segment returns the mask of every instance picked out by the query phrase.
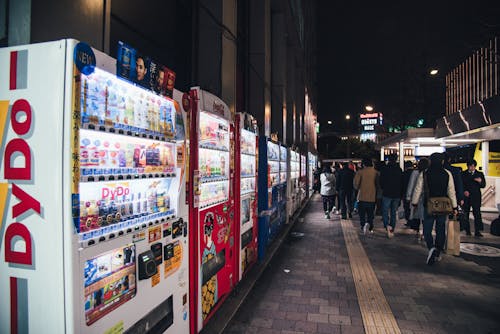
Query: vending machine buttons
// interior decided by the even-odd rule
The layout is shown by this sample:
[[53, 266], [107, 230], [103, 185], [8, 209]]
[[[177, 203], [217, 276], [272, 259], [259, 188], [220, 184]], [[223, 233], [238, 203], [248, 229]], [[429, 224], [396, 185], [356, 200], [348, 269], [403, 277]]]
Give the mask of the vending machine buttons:
[[153, 251], [154, 258], [157, 266], [161, 264], [162, 262], [163, 257], [162, 252], [162, 244], [161, 242], [153, 244], [151, 247], [150, 246], [152, 253]]

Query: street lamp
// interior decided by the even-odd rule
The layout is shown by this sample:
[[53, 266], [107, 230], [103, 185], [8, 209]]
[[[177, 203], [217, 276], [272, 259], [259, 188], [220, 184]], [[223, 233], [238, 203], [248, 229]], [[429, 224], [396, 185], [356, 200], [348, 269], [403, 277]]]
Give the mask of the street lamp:
[[330, 125], [333, 123], [331, 122], [333, 121], [329, 120], [326, 122]]
[[373, 111], [374, 107], [373, 109], [373, 106], [369, 105], [366, 105], [365, 108], [365, 110], [369, 112]]
[[438, 74], [439, 70], [438, 72], [438, 69], [431, 69], [430, 71], [430, 75], [434, 76]]
[[345, 114], [345, 119], [348, 120], [350, 120], [351, 117], [348, 113], [346, 116]]

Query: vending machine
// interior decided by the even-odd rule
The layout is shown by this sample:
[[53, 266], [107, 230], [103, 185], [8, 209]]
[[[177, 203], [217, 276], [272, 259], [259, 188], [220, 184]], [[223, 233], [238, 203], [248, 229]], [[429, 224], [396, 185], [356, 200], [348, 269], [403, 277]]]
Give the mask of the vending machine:
[[308, 152], [308, 187], [309, 191], [308, 192], [310, 198], [314, 192], [314, 172], [317, 167], [317, 156], [310, 152]]
[[288, 192], [288, 213], [289, 217], [293, 216], [293, 215], [297, 210], [300, 206], [300, 190], [299, 186], [300, 166], [300, 158], [299, 154], [295, 150], [289, 149], [290, 162], [289, 173], [289, 179], [287, 188]]
[[280, 178], [280, 144], [266, 137], [259, 137], [259, 158], [258, 163], [259, 167], [258, 172], [258, 216], [258, 259], [262, 260], [266, 253], [268, 247], [272, 242], [278, 233], [282, 225], [282, 221], [280, 215], [280, 209], [279, 205], [281, 201], [282, 189]]
[[235, 200], [232, 179], [234, 172], [234, 133], [230, 130], [233, 126], [233, 117], [227, 105], [216, 96], [197, 87], [191, 89], [188, 98], [190, 114], [190, 173], [193, 177], [190, 187], [190, 200], [191, 232], [193, 236], [193, 253], [190, 264], [193, 301], [192, 311], [194, 315], [192, 322], [195, 332], [201, 330], [206, 323], [226, 298], [233, 287], [235, 280], [234, 273], [235, 258], [238, 254], [235, 242]]
[[280, 224], [288, 224], [289, 218], [287, 208], [287, 197], [288, 169], [289, 163], [290, 165], [288, 151], [287, 147], [280, 143], [280, 170], [278, 192], [279, 192], [278, 199], [278, 205], [280, 221]]
[[236, 224], [236, 243], [239, 247], [239, 256], [236, 268], [238, 268], [238, 280], [239, 282], [248, 270], [257, 260], [257, 235], [258, 231], [257, 210], [257, 179], [258, 155], [257, 146], [258, 142], [256, 120], [250, 115], [246, 113], [237, 113], [235, 123], [235, 141], [236, 145], [235, 156], [235, 175], [234, 179], [235, 199], [236, 204], [235, 217], [239, 217], [239, 223]]
[[307, 182], [308, 184], [307, 175], [307, 156], [303, 154], [300, 154], [300, 178], [299, 182], [300, 192], [300, 202], [303, 203], [303, 202], [306, 198], [307, 192]]
[[117, 78], [115, 60], [84, 43], [68, 39], [51, 42], [0, 49], [0, 70], [8, 74], [0, 83], [0, 132], [3, 160], [0, 171], [0, 207], [1, 227], [0, 294], [5, 298], [0, 307], [0, 333], [151, 333], [185, 333], [189, 331], [188, 210], [185, 200], [184, 152], [180, 150], [185, 140], [182, 124], [184, 118], [174, 101]]

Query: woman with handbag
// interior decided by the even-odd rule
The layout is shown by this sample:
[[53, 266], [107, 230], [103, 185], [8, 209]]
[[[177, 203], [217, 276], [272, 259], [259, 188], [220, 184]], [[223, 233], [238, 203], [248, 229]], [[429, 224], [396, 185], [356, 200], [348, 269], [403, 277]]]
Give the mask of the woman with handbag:
[[[418, 161], [417, 170], [413, 170], [410, 176], [406, 193], [406, 198], [405, 198], [408, 203], [411, 203], [413, 193], [414, 193], [419, 174], [426, 170], [429, 166], [429, 159], [423, 158]], [[410, 215], [409, 220], [409, 227], [416, 231], [416, 237], [418, 238], [420, 235], [420, 225], [424, 218], [424, 211], [423, 196], [420, 196], [418, 203], [416, 207], [411, 207]]]
[[[433, 153], [430, 157], [430, 165], [427, 171], [421, 172], [418, 178], [412, 198], [412, 204], [414, 208], [418, 206], [419, 199], [423, 194], [424, 213], [423, 230], [424, 236], [429, 252], [427, 258], [427, 264], [432, 265], [435, 261], [440, 259], [440, 253], [444, 250], [445, 240], [445, 223], [448, 214], [452, 213], [457, 214], [457, 205], [453, 178], [450, 172], [443, 168], [444, 156], [440, 153]], [[436, 229], [436, 239], [434, 240], [432, 236], [432, 231], [435, 223]]]

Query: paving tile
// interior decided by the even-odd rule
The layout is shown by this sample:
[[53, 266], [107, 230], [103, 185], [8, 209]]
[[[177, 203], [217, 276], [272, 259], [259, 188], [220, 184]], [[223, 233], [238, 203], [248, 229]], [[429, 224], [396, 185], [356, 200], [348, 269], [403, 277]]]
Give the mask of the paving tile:
[[334, 306], [320, 305], [319, 308], [319, 313], [326, 314], [338, 315], [339, 313], [339, 307]]
[[286, 319], [275, 319], [273, 322], [272, 327], [273, 329], [282, 330], [294, 330], [295, 328], [295, 321], [291, 321]]
[[296, 331], [313, 332], [317, 332], [317, 328], [318, 324], [314, 322], [302, 321], [297, 321], [295, 324], [295, 329]]
[[307, 316], [307, 321], [311, 322], [322, 323], [329, 323], [329, 316], [328, 314], [314, 313], [308, 313]]
[[285, 289], [283, 292], [284, 297], [285, 296], [302, 297], [302, 291], [298, 290]]
[[286, 312], [285, 317], [286, 320], [293, 321], [306, 321], [307, 319], [307, 312]]
[[251, 320], [251, 326], [265, 328], [271, 328], [272, 326], [273, 320], [271, 319], [256, 317]]
[[351, 323], [351, 318], [350, 316], [342, 315], [329, 315], [329, 322], [333, 324], [342, 325], [350, 325]]

